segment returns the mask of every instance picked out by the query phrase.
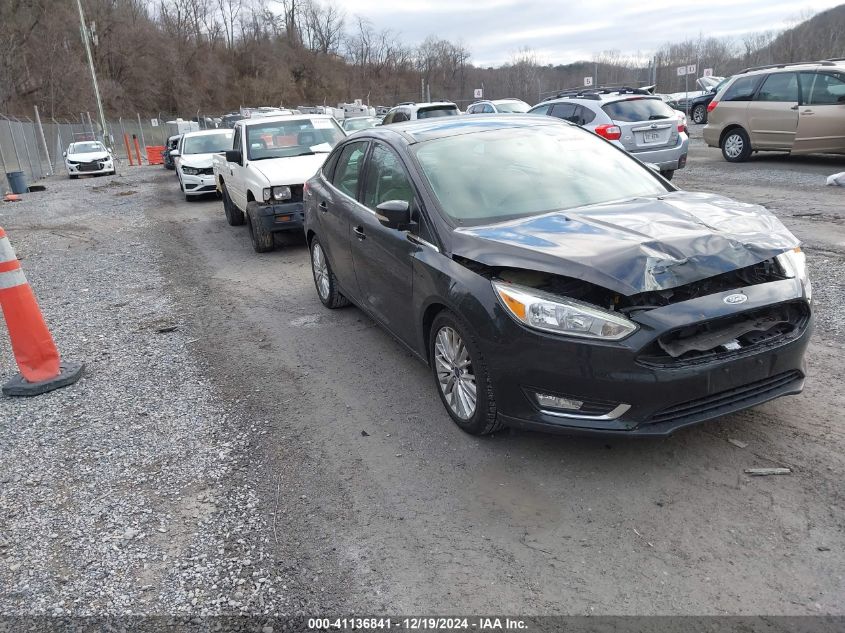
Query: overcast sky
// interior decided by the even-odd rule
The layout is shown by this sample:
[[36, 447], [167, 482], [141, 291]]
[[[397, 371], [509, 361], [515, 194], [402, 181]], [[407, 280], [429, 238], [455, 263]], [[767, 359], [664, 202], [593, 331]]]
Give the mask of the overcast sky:
[[782, 28], [805, 12], [817, 12], [841, 4], [842, 0], [810, 0], [806, 1], [772, 0], [651, 0], [636, 2], [617, 0], [592, 0], [584, 2], [525, 0], [334, 0], [351, 16], [358, 14], [369, 18], [377, 29], [389, 28], [401, 33], [406, 43], [416, 45], [431, 34], [452, 41], [460, 41], [470, 50], [475, 65], [498, 65], [507, 61], [513, 53], [524, 47], [529, 47], [538, 53], [543, 63], [565, 63], [590, 59], [594, 53], [618, 48], [623, 54], [651, 53], [665, 42], [697, 37], [700, 32], [707, 36], [739, 36], [748, 32]]

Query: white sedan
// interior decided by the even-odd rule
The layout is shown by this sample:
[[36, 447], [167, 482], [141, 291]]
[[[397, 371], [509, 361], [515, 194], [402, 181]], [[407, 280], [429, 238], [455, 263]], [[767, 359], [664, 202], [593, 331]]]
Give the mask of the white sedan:
[[216, 129], [188, 133], [184, 134], [179, 144], [179, 148], [171, 151], [176, 167], [181, 189], [185, 196], [186, 200], [190, 200], [195, 196], [212, 193], [217, 191], [212, 165], [212, 158], [214, 154], [223, 152], [232, 148], [233, 140], [233, 129]]
[[70, 178], [75, 180], [79, 175], [98, 174], [115, 174], [115, 168], [111, 150], [106, 148], [100, 141], [81, 141], [70, 144], [64, 154], [66, 168]]

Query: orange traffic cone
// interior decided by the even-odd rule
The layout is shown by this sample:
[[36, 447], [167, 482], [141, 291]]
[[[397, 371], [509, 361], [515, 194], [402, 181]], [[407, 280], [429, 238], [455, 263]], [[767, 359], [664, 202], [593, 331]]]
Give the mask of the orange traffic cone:
[[31, 288], [28, 283], [4, 230], [0, 226], [0, 304], [10, 336], [13, 351], [20, 373], [2, 387], [2, 392], [7, 395], [33, 396], [74, 383], [81, 377], [84, 367], [83, 363], [62, 363], [52, 337], [45, 323]]

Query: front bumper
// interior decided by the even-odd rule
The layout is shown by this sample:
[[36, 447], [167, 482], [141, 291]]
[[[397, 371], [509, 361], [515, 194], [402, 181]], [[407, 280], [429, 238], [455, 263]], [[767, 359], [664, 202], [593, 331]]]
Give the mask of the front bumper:
[[631, 155], [644, 163], [657, 165], [661, 171], [670, 171], [684, 168], [686, 165], [689, 143], [689, 138], [687, 134], [682, 132], [678, 136], [678, 141], [676, 145], [672, 147], [653, 150], [630, 151]]
[[66, 168], [69, 175], [93, 175], [111, 173], [114, 171], [114, 165], [113, 160], [104, 160], [93, 163], [94, 169], [91, 168], [92, 163], [85, 163], [71, 164], [66, 162]]
[[279, 203], [258, 205], [257, 217], [266, 231], [277, 232], [297, 230], [300, 231], [303, 229], [304, 217], [304, 203], [301, 201], [293, 201]]
[[210, 174], [192, 175], [181, 172], [181, 176], [185, 194], [190, 196], [197, 195], [201, 195], [215, 193], [217, 189], [214, 174]]
[[[804, 354], [812, 331], [812, 315], [800, 330], [775, 344], [754, 346], [703, 362], [679, 362], [671, 366], [651, 366], [643, 362], [642, 352], [664, 333], [703, 319], [734, 315], [739, 311], [723, 303], [721, 293], [640, 313], [638, 331], [621, 342], [587, 342], [533, 331], [511, 321], [486, 355], [491, 360], [489, 369], [500, 415], [507, 425], [546, 431], [596, 435], [667, 436], [679, 429], [757, 405], [781, 396], [801, 392], [805, 376]], [[798, 280], [784, 280], [741, 289], [749, 298], [742, 311], [762, 308], [779, 303], [803, 301], [803, 288]], [[578, 411], [553, 410], [539, 406], [533, 395], [538, 392], [582, 401], [586, 404]]]

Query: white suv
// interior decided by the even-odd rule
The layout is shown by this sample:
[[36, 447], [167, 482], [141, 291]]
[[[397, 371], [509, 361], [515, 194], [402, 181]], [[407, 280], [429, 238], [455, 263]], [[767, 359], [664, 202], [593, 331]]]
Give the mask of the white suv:
[[455, 103], [444, 101], [439, 102], [421, 103], [406, 103], [400, 104], [390, 110], [385, 116], [381, 125], [386, 125], [405, 121], [432, 118], [446, 116], [460, 115], [460, 112]]
[[674, 110], [659, 98], [639, 89], [622, 88], [618, 89], [603, 89], [565, 92], [544, 101], [532, 108], [528, 113], [554, 116], [571, 122], [588, 129], [618, 146], [645, 163], [656, 166], [665, 178], [671, 179], [675, 170], [686, 167], [689, 139], [686, 133], [686, 121], [682, 114]]
[[472, 104], [466, 109], [466, 114], [482, 114], [505, 113], [525, 113], [529, 111], [530, 107], [527, 103], [518, 99], [508, 98], [510, 99], [491, 100], [479, 101]]

